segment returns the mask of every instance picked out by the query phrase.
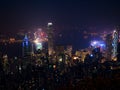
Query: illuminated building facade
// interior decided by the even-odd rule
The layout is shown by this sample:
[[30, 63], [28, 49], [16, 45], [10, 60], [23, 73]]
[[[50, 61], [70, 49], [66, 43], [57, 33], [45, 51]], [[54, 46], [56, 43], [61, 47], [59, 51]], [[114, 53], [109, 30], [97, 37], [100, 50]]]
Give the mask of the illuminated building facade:
[[48, 23], [47, 28], [48, 32], [47, 30], [48, 36], [48, 54], [51, 55], [54, 53], [54, 49], [53, 38], [53, 32], [52, 23]]
[[119, 39], [120, 31], [120, 27], [117, 27], [118, 36], [118, 40], [117, 53], [117, 60], [120, 61], [120, 37]]
[[43, 46], [42, 47], [42, 43], [39, 39], [38, 37], [35, 41], [34, 39], [35, 47], [36, 51], [41, 50], [42, 50]]
[[42, 43], [36, 43], [35, 46], [36, 46], [36, 50], [42, 50]]
[[119, 36], [119, 28], [117, 28], [117, 29], [113, 31], [113, 33], [107, 35], [106, 38], [106, 55], [107, 59], [115, 61], [117, 60], [118, 50]]
[[118, 43], [119, 37], [118, 39], [119, 35], [118, 32], [115, 30], [114, 29], [113, 36], [113, 40], [112, 45], [113, 47], [112, 52], [112, 56], [113, 58], [117, 56], [117, 49]]
[[76, 51], [75, 55], [78, 57], [80, 57], [80, 61], [84, 62], [85, 58], [87, 54], [91, 54], [89, 53], [91, 52], [82, 50], [80, 51]]
[[29, 40], [26, 34], [25, 36], [22, 43], [22, 56], [26, 56], [31, 55], [31, 45]]
[[91, 41], [91, 46], [95, 48], [98, 47], [105, 48], [105, 43], [102, 41]]

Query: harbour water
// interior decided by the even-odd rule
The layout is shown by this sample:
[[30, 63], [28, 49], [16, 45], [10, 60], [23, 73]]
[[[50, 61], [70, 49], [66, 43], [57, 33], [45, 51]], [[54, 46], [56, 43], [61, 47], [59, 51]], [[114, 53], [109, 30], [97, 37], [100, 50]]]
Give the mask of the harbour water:
[[16, 57], [14, 56], [19, 57], [23, 56], [22, 55], [22, 43], [0, 43], [0, 52], [4, 55], [8, 54], [6, 55], [11, 58], [12, 57]]

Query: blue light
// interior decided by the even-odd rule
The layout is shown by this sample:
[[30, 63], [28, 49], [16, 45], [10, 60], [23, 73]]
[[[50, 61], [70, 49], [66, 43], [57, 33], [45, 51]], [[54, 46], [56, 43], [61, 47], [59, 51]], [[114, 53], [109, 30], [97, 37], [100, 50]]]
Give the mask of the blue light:
[[93, 57], [93, 54], [91, 54], [90, 57]]
[[28, 46], [28, 41], [24, 42], [26, 43], [26, 46]]
[[25, 47], [23, 46], [28, 46], [29, 45], [29, 41], [27, 36], [26, 34], [23, 40], [22, 46]]
[[23, 48], [24, 46], [24, 41], [22, 44]]
[[24, 41], [28, 41], [28, 39], [27, 35], [25, 35], [24, 40]]
[[96, 46], [100, 43], [97, 41], [92, 41], [91, 44], [92, 46]]
[[98, 47], [105, 48], [106, 45], [105, 44], [103, 41], [92, 41], [91, 44], [91, 46], [95, 48]]
[[100, 44], [101, 47], [105, 46], [105, 44]]

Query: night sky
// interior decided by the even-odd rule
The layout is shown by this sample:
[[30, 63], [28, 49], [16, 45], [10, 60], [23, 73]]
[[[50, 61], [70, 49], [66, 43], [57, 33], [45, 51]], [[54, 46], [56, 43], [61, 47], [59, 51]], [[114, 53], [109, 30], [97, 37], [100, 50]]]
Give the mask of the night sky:
[[[120, 24], [120, 2], [116, 0], [0, 0], [0, 32], [15, 32], [20, 30], [21, 29], [27, 30], [31, 30], [35, 28], [41, 27], [45, 27], [46, 26], [48, 22], [53, 22], [55, 30], [58, 32], [62, 33], [71, 34], [69, 35], [74, 34], [75, 30], [77, 32], [85, 31], [83, 30], [90, 32], [95, 32], [99, 31], [110, 30], [114, 29], [115, 26]], [[67, 40], [66, 38], [66, 42], [69, 42], [68, 38]], [[75, 33], [76, 38], [80, 38], [76, 35]]]

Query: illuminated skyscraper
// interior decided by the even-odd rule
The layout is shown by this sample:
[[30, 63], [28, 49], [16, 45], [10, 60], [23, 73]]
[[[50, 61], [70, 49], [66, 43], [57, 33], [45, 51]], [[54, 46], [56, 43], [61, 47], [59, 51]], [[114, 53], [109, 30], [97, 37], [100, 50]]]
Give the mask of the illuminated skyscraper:
[[106, 49], [107, 53], [105, 54], [107, 54], [107, 58], [110, 60], [111, 59], [116, 61], [117, 60], [118, 50], [119, 36], [119, 29], [117, 26], [117, 29], [113, 31], [113, 33], [112, 34], [108, 34], [106, 38]]
[[115, 30], [114, 29], [113, 36], [113, 40], [112, 45], [113, 47], [112, 52], [112, 56], [113, 58], [117, 56], [117, 49], [118, 43], [119, 37], [118, 39], [119, 35], [118, 32]]
[[22, 43], [22, 56], [24, 56], [31, 55], [31, 47], [30, 42], [26, 34], [25, 36]]
[[53, 30], [52, 26], [53, 24], [52, 23], [48, 23], [47, 28], [48, 32], [47, 30], [48, 36], [48, 54], [51, 55], [53, 54], [54, 50], [53, 37]]
[[116, 30], [118, 34], [118, 41], [119, 43], [120, 35], [119, 37], [120, 33], [120, 26], [117, 26]]
[[119, 38], [120, 32], [120, 26], [117, 26], [116, 30], [117, 30], [118, 35], [117, 48], [117, 60], [120, 61], [120, 36]]

